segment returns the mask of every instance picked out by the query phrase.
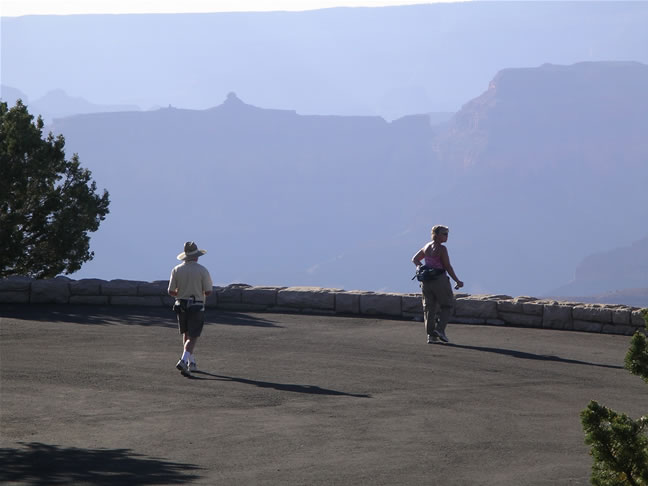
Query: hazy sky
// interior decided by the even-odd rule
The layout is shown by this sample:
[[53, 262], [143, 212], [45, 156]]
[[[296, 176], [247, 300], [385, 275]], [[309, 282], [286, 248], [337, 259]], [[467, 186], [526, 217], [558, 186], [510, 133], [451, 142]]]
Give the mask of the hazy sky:
[[471, 1], [469, 0], [434, 0], [430, 1], [410, 0], [291, 0], [0, 0], [0, 16], [9, 17], [25, 15], [48, 15], [57, 14], [61, 15], [91, 13], [97, 14], [108, 13], [158, 13], [191, 12], [259, 11], [280, 10], [307, 10], [343, 6], [369, 6], [373, 7], [393, 5], [405, 5], [443, 2]]

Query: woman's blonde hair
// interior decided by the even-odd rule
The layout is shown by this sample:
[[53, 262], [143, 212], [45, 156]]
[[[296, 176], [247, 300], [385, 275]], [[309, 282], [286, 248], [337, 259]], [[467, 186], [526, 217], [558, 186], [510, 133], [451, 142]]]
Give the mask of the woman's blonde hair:
[[447, 226], [441, 225], [435, 225], [434, 227], [433, 225], [431, 232], [431, 236], [433, 237], [441, 232], [445, 232], [445, 233], [449, 232], [449, 228]]

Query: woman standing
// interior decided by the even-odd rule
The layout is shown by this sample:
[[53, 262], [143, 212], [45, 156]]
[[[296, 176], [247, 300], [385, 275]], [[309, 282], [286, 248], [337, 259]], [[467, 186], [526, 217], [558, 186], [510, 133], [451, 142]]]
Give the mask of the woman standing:
[[[449, 228], [441, 225], [435, 225], [431, 232], [431, 240], [411, 258], [418, 270], [424, 260], [426, 267], [436, 270], [436, 272], [430, 272], [431, 278], [421, 282], [423, 298], [424, 318], [428, 344], [439, 342], [439, 339], [445, 343], [450, 342], [445, 333], [445, 329], [451, 315], [454, 303], [454, 298], [448, 274], [456, 283], [455, 290], [464, 286], [463, 282], [458, 279], [450, 262], [447, 248], [442, 244], [448, 241]], [[437, 303], [440, 307], [439, 320], [436, 319], [436, 313]]]

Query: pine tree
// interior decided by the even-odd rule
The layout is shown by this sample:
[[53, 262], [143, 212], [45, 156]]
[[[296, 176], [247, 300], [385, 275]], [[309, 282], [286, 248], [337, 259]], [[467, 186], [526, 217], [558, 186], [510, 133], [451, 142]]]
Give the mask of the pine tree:
[[[608, 408], [592, 400], [587, 408], [581, 412], [581, 420], [586, 436], [585, 443], [591, 446], [591, 454], [594, 460], [590, 482], [596, 486], [648, 486], [648, 416], [644, 416], [636, 420]], [[648, 341], [644, 333], [637, 331], [632, 338], [630, 347], [625, 358], [625, 367], [634, 374], [639, 376], [648, 383]], [[648, 309], [644, 309], [643, 313], [648, 332]]]
[[6, 103], [0, 103], [0, 278], [16, 275], [46, 278], [78, 270], [84, 262], [92, 259], [94, 254], [89, 248], [89, 233], [97, 231], [109, 210], [109, 193], [104, 190], [102, 195], [96, 194], [96, 184], [91, 178], [91, 172], [81, 167], [77, 154], [69, 160], [65, 159], [63, 136], [54, 137], [51, 133], [44, 139], [42, 134], [43, 122], [39, 116], [35, 123], [24, 104], [19, 99], [15, 106], [10, 109]]

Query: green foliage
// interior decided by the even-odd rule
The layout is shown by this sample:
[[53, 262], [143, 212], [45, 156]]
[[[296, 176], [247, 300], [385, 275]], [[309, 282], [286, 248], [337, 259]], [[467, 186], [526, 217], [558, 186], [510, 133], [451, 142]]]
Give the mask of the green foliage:
[[51, 133], [44, 139], [42, 135], [43, 123], [40, 117], [34, 122], [25, 105], [19, 100], [12, 109], [5, 103], [0, 103], [0, 278], [15, 275], [24, 275], [40, 278], [53, 277], [61, 273], [71, 273], [79, 269], [83, 263], [92, 259], [94, 254], [89, 249], [89, 233], [97, 230], [109, 211], [109, 193], [104, 190], [102, 195], [96, 194], [96, 184], [91, 178], [91, 172], [81, 167], [78, 157], [75, 153], [71, 160], [65, 160], [63, 136], [54, 137]]
[[[601, 405], [595, 401], [591, 401], [587, 408], [581, 412], [581, 420], [586, 436], [585, 443], [590, 445], [594, 463], [592, 469], [591, 482], [596, 486], [648, 486], [648, 416], [644, 416], [636, 420]], [[625, 358], [625, 367], [634, 374], [640, 376], [648, 383], [648, 347], [645, 334], [637, 331], [632, 339], [630, 348]], [[643, 312], [648, 331], [648, 309]]]
[[[632, 373], [643, 378], [643, 379], [648, 384], [648, 340], [645, 334], [638, 332], [636, 332], [632, 338], [630, 348], [625, 358], [625, 367]], [[647, 310], [644, 310], [644, 318], [647, 322], [647, 331], [648, 329], [648, 314]]]
[[593, 400], [581, 414], [582, 423], [586, 433], [586, 443], [592, 446], [591, 453], [594, 459], [592, 475], [592, 484], [599, 486], [626, 485], [648, 485], [648, 437], [645, 433], [648, 422], [648, 417], [643, 417], [636, 421], [624, 414], [617, 413]]

